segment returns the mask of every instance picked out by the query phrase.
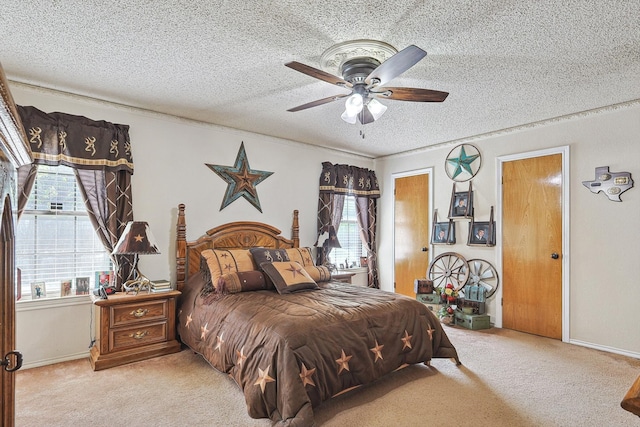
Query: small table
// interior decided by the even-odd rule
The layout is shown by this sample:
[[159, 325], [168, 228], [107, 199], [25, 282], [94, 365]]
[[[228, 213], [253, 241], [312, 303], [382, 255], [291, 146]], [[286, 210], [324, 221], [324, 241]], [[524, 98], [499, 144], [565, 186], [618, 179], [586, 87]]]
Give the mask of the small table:
[[147, 292], [141, 292], [136, 295], [119, 292], [102, 299], [92, 295], [96, 320], [96, 341], [90, 352], [90, 364], [95, 371], [180, 351], [181, 346], [176, 337], [176, 301], [181, 292], [173, 290], [159, 293]]
[[354, 273], [346, 273], [342, 273], [332, 274], [330, 278], [334, 281], [351, 284], [352, 282], [352, 277], [356, 274]]

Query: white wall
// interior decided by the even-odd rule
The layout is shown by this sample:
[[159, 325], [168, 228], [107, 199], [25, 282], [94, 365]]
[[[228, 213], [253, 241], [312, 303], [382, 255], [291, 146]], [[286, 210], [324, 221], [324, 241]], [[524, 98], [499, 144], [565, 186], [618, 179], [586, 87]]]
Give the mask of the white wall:
[[[58, 111], [129, 125], [134, 157], [133, 193], [135, 219], [148, 221], [161, 249], [161, 255], [141, 256], [140, 270], [151, 278], [175, 278], [175, 227], [177, 204], [186, 203], [187, 239], [195, 239], [213, 226], [236, 220], [260, 221], [274, 225], [289, 236], [293, 209], [300, 210], [301, 245], [312, 245], [315, 240], [318, 180], [322, 162], [347, 163], [376, 170], [382, 192], [379, 207], [379, 260], [382, 288], [390, 291], [393, 280], [393, 197], [391, 185], [392, 174], [433, 167], [434, 204], [443, 218], [449, 206], [452, 182], [443, 170], [444, 159], [452, 148], [462, 142], [472, 143], [480, 149], [483, 157], [482, 168], [473, 180], [476, 219], [488, 219], [490, 206], [497, 205], [496, 157], [561, 146], [570, 146], [570, 338], [572, 342], [640, 357], [640, 312], [637, 305], [640, 295], [636, 266], [640, 257], [639, 235], [640, 193], [636, 187], [622, 194], [623, 203], [610, 202], [603, 194], [591, 194], [580, 182], [594, 179], [595, 166], [609, 166], [612, 171], [629, 171], [636, 180], [640, 175], [640, 102], [560, 119], [401, 155], [387, 157], [375, 161], [326, 149], [94, 101], [12, 83], [10, 89], [18, 105], [32, 105], [46, 112]], [[33, 304], [19, 304], [17, 311], [17, 345], [24, 353], [27, 367], [88, 355], [90, 305], [86, 300], [78, 305], [54, 304], [33, 310]], [[257, 186], [263, 214], [242, 198], [219, 211], [227, 184], [204, 164], [233, 165], [242, 141], [252, 168], [275, 173]], [[495, 265], [497, 248], [470, 247], [459, 243], [454, 246], [434, 246], [433, 255], [452, 249], [468, 258], [483, 258]], [[456, 241], [466, 242], [466, 228], [458, 227]], [[490, 314], [495, 313], [493, 302], [489, 307]]]
[[[327, 149], [148, 112], [11, 83], [10, 89], [17, 104], [34, 106], [46, 112], [58, 111], [90, 118], [129, 125], [135, 169], [132, 180], [134, 213], [135, 219], [148, 221], [162, 254], [140, 256], [140, 270], [151, 279], [165, 278], [175, 280], [175, 228], [178, 203], [186, 204], [187, 240], [194, 240], [210, 228], [227, 222], [240, 220], [264, 222], [278, 227], [284, 236], [291, 237], [292, 210], [299, 209], [300, 237], [301, 246], [311, 246], [315, 242], [319, 176], [322, 169], [322, 162], [346, 163], [368, 168], [373, 168], [373, 160]], [[90, 309], [87, 297], [82, 306], [46, 304], [46, 308], [34, 305], [40, 301], [17, 305], [17, 347], [23, 350], [26, 368], [88, 354]], [[221, 211], [219, 210], [228, 184], [204, 164], [233, 165], [243, 141], [251, 169], [275, 172], [256, 187], [262, 210], [262, 214], [242, 197]]]
[[[640, 286], [637, 269], [640, 258], [640, 184], [622, 194], [622, 203], [610, 201], [604, 194], [592, 194], [581, 182], [595, 179], [595, 167], [608, 166], [612, 172], [628, 171], [636, 181], [640, 178], [640, 101], [627, 104], [525, 126], [520, 128], [455, 142], [444, 146], [375, 160], [375, 170], [381, 185], [379, 251], [381, 285], [390, 291], [393, 280], [393, 203], [392, 174], [434, 167], [434, 207], [438, 209], [440, 220], [446, 219], [453, 184], [444, 171], [444, 161], [451, 149], [461, 143], [470, 143], [479, 148], [483, 159], [481, 169], [473, 180], [475, 218], [488, 221], [491, 206], [498, 206], [496, 157], [569, 145], [570, 231], [570, 256], [570, 298], [569, 341], [640, 358], [640, 308]], [[450, 251], [459, 253], [466, 258], [482, 258], [497, 266], [498, 246], [492, 248], [467, 246], [467, 227], [456, 226], [456, 246], [434, 245], [431, 256]], [[495, 298], [489, 303], [489, 314], [496, 316]], [[457, 189], [466, 190], [468, 183], [459, 183]]]

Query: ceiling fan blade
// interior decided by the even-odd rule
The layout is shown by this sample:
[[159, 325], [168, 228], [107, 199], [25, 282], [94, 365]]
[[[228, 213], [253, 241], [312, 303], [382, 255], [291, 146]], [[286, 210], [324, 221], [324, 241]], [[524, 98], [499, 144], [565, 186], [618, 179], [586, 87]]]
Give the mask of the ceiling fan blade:
[[331, 74], [315, 68], [295, 61], [291, 61], [293, 62], [286, 63], [285, 66], [310, 76], [329, 83], [340, 86], [351, 88], [353, 85], [340, 77]]
[[378, 92], [370, 91], [369, 94], [376, 98], [407, 101], [426, 102], [441, 102], [445, 100], [449, 93], [434, 90], [415, 88], [391, 87], [386, 88], [382, 88], [383, 90]]
[[294, 112], [310, 108], [321, 105], [338, 100], [345, 97], [349, 96], [351, 94], [343, 94], [341, 95], [336, 95], [321, 99], [304, 104], [287, 110], [290, 112]]
[[360, 113], [358, 113], [358, 120], [364, 125], [375, 121], [375, 119], [372, 114], [369, 110], [367, 106], [365, 105]]
[[368, 85], [376, 84], [380, 86], [384, 85], [410, 68], [426, 56], [427, 52], [414, 45], [410, 45], [392, 56], [381, 64], [366, 77], [365, 82]]

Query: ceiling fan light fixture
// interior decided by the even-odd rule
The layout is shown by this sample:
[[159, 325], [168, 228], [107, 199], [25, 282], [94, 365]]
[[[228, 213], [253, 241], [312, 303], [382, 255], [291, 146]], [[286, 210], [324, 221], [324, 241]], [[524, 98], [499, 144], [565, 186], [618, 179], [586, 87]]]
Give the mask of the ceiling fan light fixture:
[[449, 93], [427, 89], [400, 87], [385, 87], [386, 84], [412, 67], [426, 56], [427, 52], [414, 45], [410, 45], [400, 51], [385, 43], [368, 40], [357, 40], [339, 44], [328, 50], [322, 56], [323, 68], [338, 71], [325, 71], [294, 61], [286, 63], [287, 67], [322, 81], [344, 88], [351, 89], [351, 93], [323, 98], [288, 110], [294, 112], [329, 103], [346, 97], [345, 110], [341, 116], [345, 122], [355, 124], [357, 120], [364, 125], [374, 122], [384, 114], [388, 108], [373, 98], [377, 98], [419, 102], [443, 102]]
[[362, 110], [364, 106], [363, 96], [359, 93], [354, 93], [348, 97], [345, 103], [345, 110], [341, 117], [344, 121], [351, 124], [355, 124], [357, 116]]
[[362, 110], [363, 106], [363, 98], [361, 94], [357, 93], [353, 93], [352, 95], [348, 97], [345, 103], [346, 112], [351, 115], [356, 115]]
[[367, 107], [375, 120], [378, 120], [386, 111], [388, 107], [381, 103], [375, 99], [371, 99], [367, 105]]
[[348, 114], [348, 111], [346, 110], [342, 113], [341, 117], [344, 122], [351, 124], [355, 124], [358, 113], [357, 113], [353, 115]]

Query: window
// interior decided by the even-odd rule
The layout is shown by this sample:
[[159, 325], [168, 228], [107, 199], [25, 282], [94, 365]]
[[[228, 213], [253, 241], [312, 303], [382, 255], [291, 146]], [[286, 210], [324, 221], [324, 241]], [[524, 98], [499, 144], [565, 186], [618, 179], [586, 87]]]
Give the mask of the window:
[[359, 225], [357, 219], [355, 196], [346, 196], [340, 224], [337, 235], [341, 248], [334, 248], [329, 255], [331, 262], [339, 267], [341, 265], [352, 267], [350, 266], [360, 267], [360, 256], [366, 256], [366, 250], [363, 246], [360, 236]]
[[53, 166], [39, 165], [36, 178], [24, 212], [17, 223], [16, 236], [16, 267], [20, 269], [20, 283], [21, 289], [18, 294], [23, 299], [33, 299], [39, 296], [31, 295], [32, 288], [42, 296], [48, 298], [61, 296], [61, 283], [71, 281], [71, 295], [76, 295], [76, 278], [88, 278], [91, 285], [95, 280], [95, 272], [113, 269], [109, 255], [100, 241], [89, 219], [75, 176], [73, 169], [65, 166]]

